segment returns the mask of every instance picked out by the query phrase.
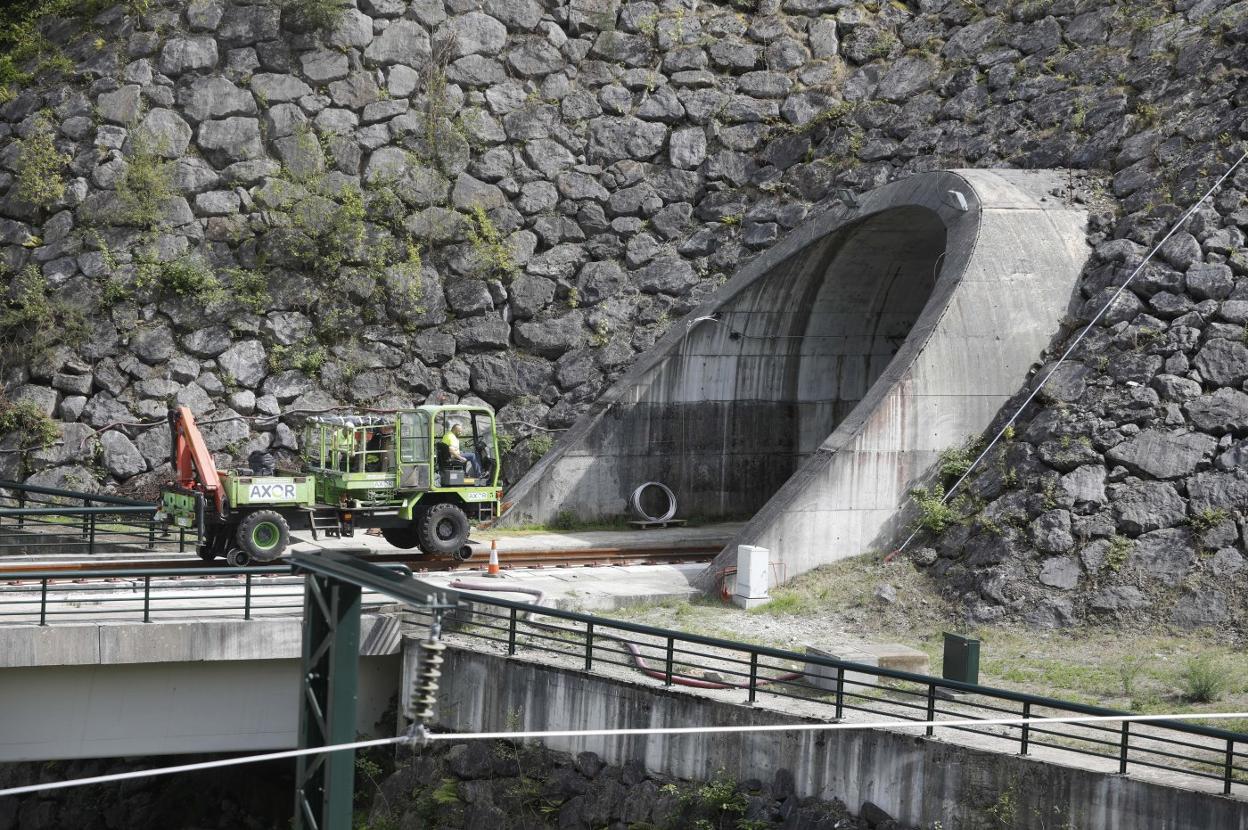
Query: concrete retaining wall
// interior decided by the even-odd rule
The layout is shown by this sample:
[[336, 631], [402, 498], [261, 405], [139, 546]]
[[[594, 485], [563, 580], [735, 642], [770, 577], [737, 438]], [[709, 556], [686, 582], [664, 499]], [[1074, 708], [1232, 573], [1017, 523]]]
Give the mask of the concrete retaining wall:
[[[785, 771], [793, 775], [799, 797], [840, 798], [853, 808], [869, 799], [906, 823], [928, 827], [938, 820], [945, 829], [972, 830], [1005, 827], [1023, 830], [1248, 830], [1248, 803], [1131, 778], [1086, 771], [1030, 759], [970, 749], [954, 743], [882, 731], [855, 731], [840, 733], [770, 733], [734, 735], [627, 737], [548, 740], [550, 747], [567, 752], [595, 751], [611, 764], [641, 758], [649, 770], [683, 778], [709, 780], [720, 768], [735, 779], [770, 779]], [[655, 688], [486, 654], [449, 649], [439, 709], [441, 726], [458, 731], [517, 729], [543, 730], [787, 723], [800, 718], [764, 709], [725, 703], [694, 694]], [[414, 643], [404, 643], [405, 674], [415, 659]], [[1013, 815], [1013, 820], [1002, 823], [997, 816]]]

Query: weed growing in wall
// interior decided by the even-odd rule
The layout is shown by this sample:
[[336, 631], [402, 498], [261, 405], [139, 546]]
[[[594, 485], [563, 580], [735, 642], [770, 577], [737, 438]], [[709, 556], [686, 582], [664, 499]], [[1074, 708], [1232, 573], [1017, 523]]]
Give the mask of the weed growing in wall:
[[118, 224], [151, 230], [159, 226], [164, 216], [164, 203], [175, 195], [172, 177], [172, 165], [153, 152], [146, 142], [135, 139], [127, 158], [127, 170], [118, 182], [116, 190], [117, 202], [116, 214], [111, 218]]
[[31, 264], [10, 279], [8, 292], [0, 304], [0, 369], [8, 365], [26, 362], [54, 346], [60, 344], [74, 345], [81, 341], [85, 333], [85, 322], [79, 310], [51, 297], [44, 276], [37, 265]]
[[56, 148], [54, 141], [54, 131], [46, 113], [41, 113], [36, 119], [33, 131], [27, 138], [18, 141], [17, 174], [18, 195], [21, 199], [39, 207], [47, 208], [57, 203], [63, 196], [66, 188], [63, 172], [71, 158]]
[[477, 204], [472, 207], [471, 222], [468, 229], [469, 240], [480, 259], [491, 274], [510, 277], [516, 269], [514, 259], [501, 234], [486, 212], [483, 206]]
[[10, 402], [0, 391], [0, 436], [17, 435], [19, 444], [22, 448], [50, 446], [61, 437], [57, 424], [33, 401]]
[[278, 5], [282, 10], [284, 18], [297, 28], [309, 31], [333, 29], [337, 25], [345, 11], [354, 5], [350, 0], [278, 0]]

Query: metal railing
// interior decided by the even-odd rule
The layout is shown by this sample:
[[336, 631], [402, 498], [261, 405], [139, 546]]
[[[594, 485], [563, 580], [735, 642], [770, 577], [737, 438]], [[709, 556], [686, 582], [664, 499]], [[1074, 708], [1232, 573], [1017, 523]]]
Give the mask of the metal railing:
[[[1248, 734], [1173, 720], [1137, 722], [989, 724], [1000, 718], [1131, 717], [1132, 713], [770, 647], [681, 632], [462, 591], [460, 607], [445, 621], [447, 628], [511, 656], [523, 653], [549, 663], [590, 672], [641, 673], [667, 686], [682, 685], [740, 693], [742, 702], [754, 704], [764, 696], [786, 703], [790, 714], [840, 719], [859, 714], [919, 722], [949, 720], [958, 724], [925, 726], [926, 735], [951, 731], [972, 735], [987, 748], [1029, 754], [1038, 746], [1102, 760], [1104, 768], [1124, 774], [1134, 769], [1155, 769], [1218, 782], [1226, 795], [1236, 784], [1248, 788]], [[101, 619], [104, 612], [150, 623], [159, 611], [178, 616], [217, 614], [251, 619], [260, 614], [288, 614], [303, 607], [303, 580], [278, 581], [292, 570], [286, 565], [243, 568], [175, 568], [99, 571], [70, 574], [60, 571], [0, 573], [0, 621], [47, 624], [59, 618]], [[131, 595], [113, 598], [120, 580], [128, 581]], [[207, 580], [198, 592], [186, 586], [193, 579]], [[400, 565], [392, 570], [409, 577], [410, 571]], [[418, 621], [425, 612], [409, 611]]]
[[1219, 782], [1223, 793], [1230, 794], [1235, 783], [1248, 789], [1248, 734], [1174, 720], [1077, 723], [964, 724], [969, 721], [1080, 716], [1108, 717], [1138, 714], [808, 654], [691, 634], [503, 599], [460, 592], [466, 606], [446, 620], [446, 625], [459, 633], [491, 644], [506, 655], [524, 654], [583, 671], [639, 671], [666, 686], [683, 685], [739, 692], [742, 703], [757, 703], [762, 696], [803, 702], [789, 712], [839, 719], [858, 713], [895, 720], [958, 721], [963, 725], [926, 726], [925, 735], [953, 731], [974, 736], [984, 747], [1029, 755], [1039, 746], [1101, 759], [1109, 771], [1124, 774], [1133, 769], [1156, 769]]
[[156, 505], [104, 494], [95, 494], [0, 480], [0, 556], [19, 554], [58, 553], [81, 555], [111, 553], [195, 552], [200, 541], [198, 531], [175, 527], [155, 520]]
[[[239, 618], [249, 620], [264, 616], [297, 616], [305, 606], [303, 578], [294, 576], [290, 563], [240, 568], [216, 567], [93, 570], [88, 572], [42, 571], [0, 571], [0, 625], [33, 624], [44, 626], [59, 622], [88, 621], [128, 621], [148, 623], [163, 619]], [[389, 602], [385, 598], [366, 594], [364, 605], [373, 607]], [[380, 566], [406, 576], [412, 573], [405, 565]]]

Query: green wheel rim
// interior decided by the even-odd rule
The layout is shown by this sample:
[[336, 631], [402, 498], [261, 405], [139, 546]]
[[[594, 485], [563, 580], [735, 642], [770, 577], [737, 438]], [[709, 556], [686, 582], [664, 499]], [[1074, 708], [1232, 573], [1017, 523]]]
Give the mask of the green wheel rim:
[[279, 544], [281, 535], [280, 530], [275, 523], [266, 521], [257, 524], [253, 529], [251, 535], [251, 540], [254, 547], [259, 550], [270, 550]]

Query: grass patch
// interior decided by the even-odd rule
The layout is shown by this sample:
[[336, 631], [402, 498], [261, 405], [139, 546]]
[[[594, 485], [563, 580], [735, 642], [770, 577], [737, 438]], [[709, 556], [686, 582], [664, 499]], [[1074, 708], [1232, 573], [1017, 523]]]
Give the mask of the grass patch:
[[58, 344], [75, 345], [85, 337], [86, 325], [82, 312], [50, 294], [46, 281], [39, 267], [32, 262], [15, 275], [11, 275], [7, 295], [0, 297], [0, 368], [16, 363], [26, 363]]
[[135, 140], [128, 156], [126, 174], [118, 181], [116, 190], [117, 202], [116, 214], [111, 218], [118, 224], [151, 230], [159, 226], [164, 218], [164, 202], [176, 195], [173, 183], [172, 164], [161, 158], [144, 141]]

